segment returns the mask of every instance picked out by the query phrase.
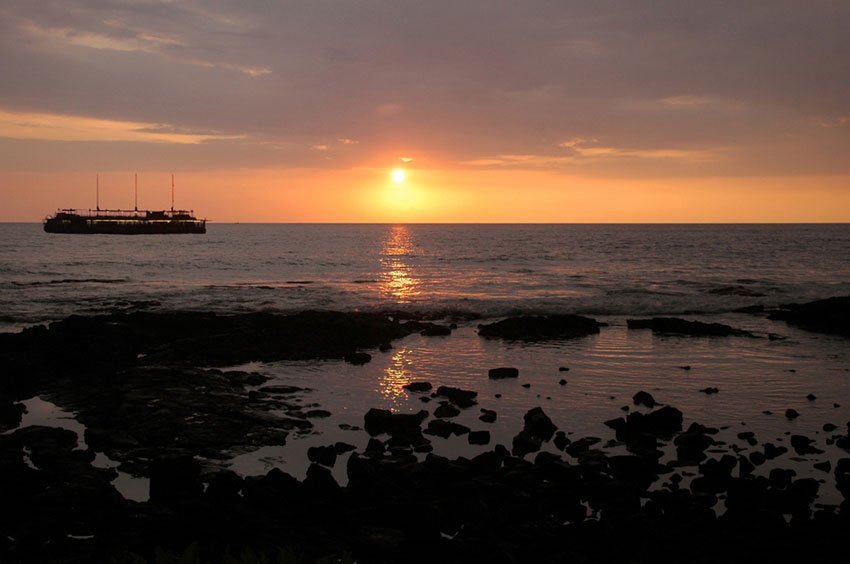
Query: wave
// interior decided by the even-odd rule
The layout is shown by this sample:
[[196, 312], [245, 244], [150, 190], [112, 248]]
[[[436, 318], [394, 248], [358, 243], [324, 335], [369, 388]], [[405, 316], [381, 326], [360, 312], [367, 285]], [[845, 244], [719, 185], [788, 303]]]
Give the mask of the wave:
[[128, 280], [123, 278], [84, 278], [80, 279], [72, 278], [65, 278], [63, 279], [56, 279], [48, 281], [41, 281], [23, 282], [13, 281], [11, 285], [20, 286], [36, 286], [49, 285], [72, 284], [84, 284], [88, 283], [93, 284], [118, 284], [128, 282]]

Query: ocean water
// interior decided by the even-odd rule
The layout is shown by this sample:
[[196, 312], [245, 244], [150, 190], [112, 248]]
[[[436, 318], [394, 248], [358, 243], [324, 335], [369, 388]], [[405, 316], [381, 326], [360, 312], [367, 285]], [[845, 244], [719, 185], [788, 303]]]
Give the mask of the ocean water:
[[740, 306], [762, 303], [770, 305], [850, 293], [850, 225], [210, 225], [207, 236], [75, 236], [43, 233], [39, 224], [0, 224], [0, 330], [12, 330], [78, 313], [96, 313], [142, 309], [188, 309], [233, 312], [265, 310], [286, 312], [308, 309], [359, 310], [409, 310], [435, 316], [490, 317], [529, 312], [569, 312], [596, 315], [635, 315], [728, 312]]
[[[820, 503], [840, 502], [827, 474], [813, 468], [813, 462], [848, 456], [829, 442], [823, 423], [843, 426], [850, 418], [850, 349], [846, 338], [806, 332], [762, 316], [734, 313], [741, 306], [805, 301], [850, 293], [850, 225], [211, 225], [206, 236], [73, 236], [44, 234], [38, 225], [0, 224], [0, 320], [7, 331], [77, 313], [183, 309], [235, 312], [264, 310], [284, 312], [311, 309], [414, 312], [458, 320], [460, 327], [449, 337], [408, 336], [387, 352], [371, 351], [373, 361], [360, 367], [333, 360], [247, 364], [236, 368], [260, 371], [277, 382], [309, 388], [297, 400], [330, 410], [331, 418], [315, 420], [313, 432], [292, 436], [286, 445], [239, 454], [227, 465], [248, 476], [277, 467], [303, 478], [307, 447], [342, 440], [365, 448], [366, 433], [341, 429], [340, 424], [362, 426], [364, 413], [372, 406], [408, 413], [436, 406], [403, 389], [404, 383], [422, 381], [477, 390], [479, 405], [463, 412], [456, 420], [474, 429], [490, 429], [494, 441], [487, 447], [471, 447], [464, 438], [434, 439], [435, 452], [448, 456], [472, 456], [497, 442], [509, 445], [528, 409], [539, 405], [570, 437], [595, 436], [605, 441], [614, 435], [602, 422], [622, 415], [633, 394], [642, 389], [685, 412], [685, 426], [694, 421], [723, 428], [716, 438], [755, 451], [765, 442], [787, 445], [790, 433], [810, 436], [825, 453], [814, 457], [783, 456], [755, 472], [766, 475], [773, 465], [796, 469], [798, 475], [824, 479]], [[584, 313], [610, 324], [593, 337], [528, 344], [482, 339], [476, 333], [477, 322], [518, 313]], [[664, 336], [626, 328], [626, 318], [656, 314], [722, 322], [753, 332], [760, 338], [703, 338]], [[38, 398], [27, 422], [74, 426], [72, 415]], [[489, 381], [487, 370], [499, 366], [516, 366], [521, 372], [518, 380]], [[128, 497], [141, 498], [139, 483], [124, 475], [115, 483]], [[498, 411], [497, 422], [489, 425], [477, 420], [480, 407]], [[753, 448], [736, 438], [740, 431], [754, 431], [761, 442]], [[333, 469], [338, 481], [346, 483], [344, 459]], [[802, 414], [792, 422], [782, 415], [788, 407]], [[700, 393], [704, 387], [719, 387], [719, 394]]]

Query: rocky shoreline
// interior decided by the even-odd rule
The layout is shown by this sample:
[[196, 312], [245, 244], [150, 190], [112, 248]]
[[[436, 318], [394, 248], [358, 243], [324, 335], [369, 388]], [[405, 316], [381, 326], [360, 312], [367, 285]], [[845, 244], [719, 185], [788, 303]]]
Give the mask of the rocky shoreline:
[[[827, 484], [850, 497], [850, 428], [824, 427], [826, 446], [802, 435], [790, 435], [783, 444], [763, 443], [752, 433], [740, 432], [738, 444], [719, 441], [710, 420], [683, 427], [683, 412], [637, 389], [628, 413], [605, 422], [612, 434], [601, 437], [570, 437], [539, 406], [529, 410], [510, 445], [496, 444], [479, 456], [450, 460], [432, 453], [431, 444], [450, 436], [465, 437], [470, 444], [491, 444], [487, 426], [497, 419], [495, 411], [478, 409], [475, 391], [418, 382], [407, 390], [431, 401], [421, 413], [408, 415], [364, 407], [362, 428], [371, 438], [364, 450], [339, 442], [310, 450], [306, 480], [300, 481], [276, 468], [261, 476], [242, 477], [216, 463], [261, 446], [282, 444], [329, 413], [300, 399], [298, 387], [268, 385], [263, 374], [211, 368], [253, 360], [338, 358], [354, 363], [370, 362], [367, 350], [391, 348], [393, 340], [415, 333], [437, 337], [451, 336], [452, 326], [382, 314], [306, 312], [290, 316], [139, 313], [70, 319], [0, 337], [0, 470], [0, 559], [4, 562], [168, 562], [252, 562], [268, 556], [270, 562], [563, 562], [737, 562], [810, 560], [849, 552], [850, 501], [834, 506], [818, 503], [818, 491]], [[601, 324], [579, 315], [513, 318], [479, 327], [481, 338], [519, 340], [574, 338], [598, 332]], [[848, 297], [767, 312], [809, 330], [848, 334]], [[66, 429], [38, 426], [19, 427], [25, 399], [38, 395], [72, 412], [86, 430], [83, 438]], [[755, 337], [736, 328], [664, 318], [636, 322], [634, 328], [712, 338]], [[114, 472], [91, 465], [97, 452], [121, 463], [118, 469], [150, 478], [150, 501], [125, 500], [113, 487]], [[792, 456], [811, 464], [822, 478], [799, 478], [779, 463]], [[471, 428], [452, 421], [462, 410], [480, 411], [480, 427]], [[329, 470], [345, 456], [348, 483], [341, 488]], [[510, 367], [497, 367], [490, 378], [516, 378]], [[772, 466], [766, 476], [755, 471], [766, 463]]]

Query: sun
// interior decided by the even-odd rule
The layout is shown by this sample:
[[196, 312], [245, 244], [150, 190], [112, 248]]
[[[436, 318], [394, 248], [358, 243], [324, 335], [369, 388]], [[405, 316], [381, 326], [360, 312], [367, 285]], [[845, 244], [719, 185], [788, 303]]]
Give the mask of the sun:
[[400, 184], [404, 182], [406, 178], [406, 173], [404, 169], [400, 168], [394, 168], [391, 173], [391, 178], [395, 183]]

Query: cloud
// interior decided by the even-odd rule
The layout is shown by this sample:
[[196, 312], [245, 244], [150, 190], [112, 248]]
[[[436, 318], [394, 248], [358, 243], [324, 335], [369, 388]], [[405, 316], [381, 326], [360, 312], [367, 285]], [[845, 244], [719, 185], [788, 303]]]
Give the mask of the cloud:
[[197, 144], [209, 141], [241, 139], [242, 135], [225, 135], [210, 133], [194, 133], [180, 130], [171, 125], [134, 122], [94, 118], [90, 117], [29, 112], [9, 111], [0, 109], [0, 137], [14, 139], [54, 141], [128, 141], [152, 143]]
[[[217, 166], [223, 155], [200, 149], [206, 139], [241, 147], [227, 156], [251, 166], [357, 166], [380, 154], [427, 154], [429, 164], [479, 163], [471, 166], [578, 166], [602, 173], [612, 162], [639, 164], [634, 174], [659, 174], [671, 162], [702, 175], [737, 173], [760, 174], [781, 171], [843, 173], [848, 167], [838, 148], [847, 144], [845, 119], [850, 113], [850, 45], [845, 38], [850, 22], [850, 3], [816, 2], [802, 10], [794, 0], [741, 4], [614, 0], [605, 3], [489, 0], [314, 2], [127, 2], [115, 0], [6, 0], [0, 6], [0, 105], [8, 112], [84, 117], [127, 124], [105, 130], [150, 143], [150, 124], [170, 124], [181, 137], [159, 142], [194, 147], [196, 162]], [[18, 135], [49, 137], [50, 133], [15, 126]], [[327, 145], [336, 158], [318, 155], [313, 145]], [[240, 132], [237, 140], [215, 132]]]

